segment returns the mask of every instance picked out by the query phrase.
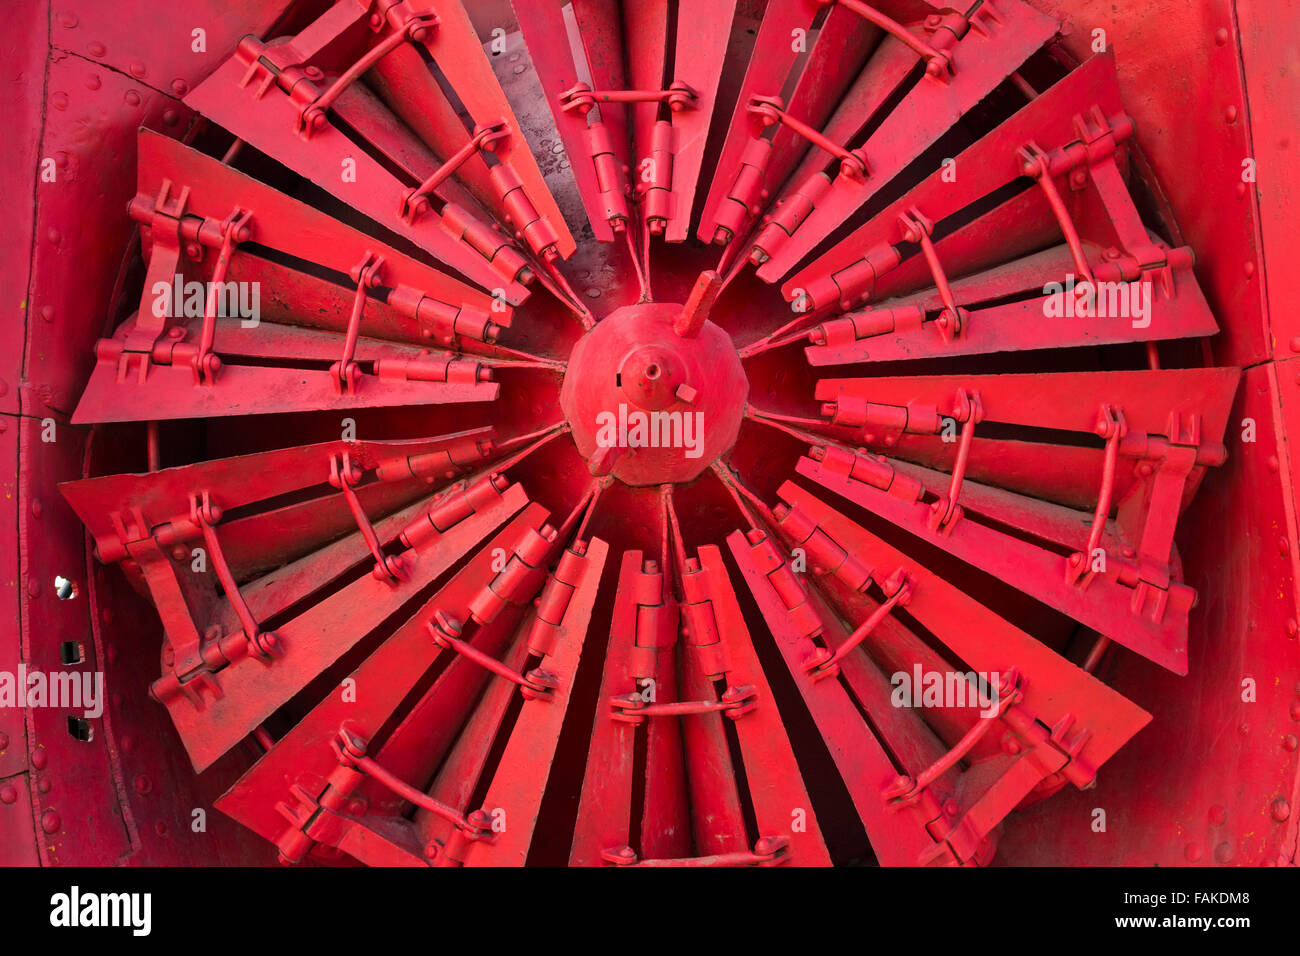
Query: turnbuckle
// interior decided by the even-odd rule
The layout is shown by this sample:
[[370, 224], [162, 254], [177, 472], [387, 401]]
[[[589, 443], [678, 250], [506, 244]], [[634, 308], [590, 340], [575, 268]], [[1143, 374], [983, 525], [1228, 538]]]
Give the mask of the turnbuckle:
[[[837, 4], [869, 21], [912, 49], [926, 62], [926, 73], [934, 78], [941, 79], [955, 71], [955, 66], [951, 53], [941, 47], [927, 43], [906, 27], [875, 8], [859, 0], [817, 0], [824, 5]], [[963, 35], [969, 27], [969, 21], [959, 14], [948, 17], [933, 13], [925, 21], [926, 26], [932, 30], [945, 29], [952, 38], [946, 42], [953, 43]]]
[[402, 556], [386, 554], [370, 521], [361, 505], [354, 488], [361, 480], [364, 471], [351, 460], [349, 451], [330, 456], [330, 467], [329, 484], [341, 492], [359, 530], [376, 562], [372, 574], [376, 579], [396, 585], [408, 579], [410, 575]]
[[673, 112], [698, 108], [697, 94], [689, 85], [676, 80], [666, 89], [654, 91], [646, 90], [621, 90], [615, 91], [593, 90], [588, 83], [580, 82], [558, 96], [563, 111], [576, 111], [584, 116], [600, 103], [623, 103], [666, 102]]
[[221, 224], [221, 244], [207, 292], [204, 316], [198, 351], [191, 361], [197, 380], [200, 384], [213, 385], [222, 364], [220, 359], [213, 351], [218, 303], [221, 297], [229, 264], [235, 245], [248, 240], [251, 234], [248, 223], [252, 216], [252, 212], [236, 206]]
[[478, 151], [493, 152], [498, 142], [509, 137], [510, 133], [504, 120], [499, 120], [493, 123], [476, 125], [471, 138], [418, 186], [406, 190], [402, 195], [398, 215], [410, 224], [430, 208], [430, 203], [427, 197], [432, 193]]
[[1109, 514], [1113, 497], [1119, 447], [1128, 430], [1122, 410], [1103, 404], [1099, 412], [1098, 423], [1095, 430], [1098, 435], [1106, 440], [1101, 488], [1086, 547], [1083, 552], [1072, 553], [1067, 560], [1066, 581], [1073, 584], [1083, 584], [1088, 580], [1094, 553], [1098, 548]]
[[659, 704], [650, 703], [637, 693], [613, 697], [611, 702], [613, 720], [634, 725], [643, 723], [646, 717], [677, 717], [719, 712], [734, 720], [757, 708], [757, 689], [752, 685], [740, 685], [733, 687], [728, 687], [719, 700], [681, 701]]
[[368, 250], [359, 264], [352, 269], [350, 274], [357, 284], [345, 337], [343, 352], [340, 362], [332, 364], [329, 371], [333, 385], [340, 394], [354, 394], [360, 377], [360, 367], [353, 361], [368, 290], [377, 286], [379, 281], [379, 272], [385, 261]]
[[[423, 42], [440, 21], [434, 13], [421, 14], [408, 14], [406, 20], [388, 36], [373, 47], [342, 74], [320, 95], [302, 107], [298, 114], [297, 129], [304, 137], [309, 137], [314, 130], [322, 128], [327, 122], [326, 113], [341, 94], [357, 79], [404, 42]], [[386, 19], [377, 16], [371, 19], [372, 29], [381, 29]], [[262, 65], [256, 59], [249, 71], [250, 76]], [[395, 6], [388, 11], [388, 16], [396, 15], [397, 11]]]
[[205, 548], [226, 597], [240, 622], [241, 632], [225, 636], [217, 623], [207, 627], [198, 643], [185, 648], [171, 647], [177, 656], [175, 664], [149, 686], [149, 694], [164, 705], [179, 696], [185, 696], [198, 711], [205, 709], [204, 690], [215, 699], [222, 698], [223, 692], [216, 675], [225, 667], [250, 657], [267, 667], [284, 652], [274, 632], [262, 632], [246, 603], [231, 572], [215, 528], [222, 518], [222, 509], [213, 501], [209, 490], [190, 495], [189, 521], [179, 518], [170, 522], [169, 540], [174, 543], [193, 537], [196, 528], [203, 539]]
[[603, 861], [618, 867], [702, 867], [773, 866], [783, 864], [789, 857], [789, 838], [782, 836], [771, 837], [763, 837], [757, 840], [752, 851], [742, 851], [708, 856], [660, 859], [639, 859], [635, 851], [629, 846], [606, 849], [600, 854]]
[[1033, 178], [1038, 182], [1061, 229], [1074, 262], [1076, 273], [1091, 286], [1093, 282], [1092, 272], [1085, 255], [1082, 242], [1069, 211], [1053, 179], [1050, 156], [1033, 142], [1028, 142], [1018, 150], [1023, 161], [1022, 170], [1024, 175]]
[[969, 317], [969, 313], [957, 305], [947, 278], [932, 241], [933, 223], [921, 214], [919, 210], [914, 207], [899, 215], [899, 221], [903, 229], [903, 237], [906, 242], [919, 244], [930, 270], [944, 308], [936, 322], [944, 341], [949, 343], [961, 333]]
[[222, 519], [222, 510], [212, 499], [208, 489], [190, 496], [190, 519], [200, 530], [220, 583], [240, 622], [248, 645], [248, 651], [267, 661], [278, 653], [279, 645], [276, 636], [272, 632], [263, 633], [243, 598], [223, 552], [215, 527]]
[[368, 740], [349, 730], [345, 722], [331, 741], [331, 746], [339, 765], [370, 777], [403, 799], [451, 823], [470, 841], [482, 839], [491, 834], [491, 818], [483, 809], [475, 810], [467, 815], [411, 786], [367, 756]]
[[459, 621], [438, 609], [426, 625], [436, 645], [456, 653], [496, 675], [519, 686], [525, 699], [551, 701], [555, 690], [559, 685], [559, 679], [553, 674], [540, 668], [536, 668], [522, 675], [512, 670], [498, 659], [494, 658], [461, 639], [463, 628]]
[[746, 106], [746, 111], [758, 119], [763, 127], [781, 125], [806, 140], [814, 146], [839, 160], [841, 174], [855, 181], [862, 181], [869, 173], [865, 154], [860, 149], [848, 150], [834, 142], [817, 130], [785, 111], [783, 100], [779, 97], [754, 95]]
[[908, 775], [901, 775], [889, 786], [882, 791], [882, 795], [888, 804], [896, 809], [913, 804], [926, 789], [963, 759], [999, 720], [1012, 705], [1024, 700], [1024, 682], [1016, 668], [1011, 668], [999, 679], [997, 709], [996, 714], [981, 717], [954, 747], [914, 778]]
[[829, 648], [820, 647], [805, 661], [804, 667], [814, 681], [839, 674], [838, 664], [855, 648], [859, 646], [892, 611], [896, 606], [904, 606], [909, 602], [915, 587], [915, 582], [903, 567], [899, 567], [882, 585], [886, 598], [851, 635], [832, 652]]
[[957, 455], [954, 464], [947, 495], [939, 498], [931, 505], [928, 526], [930, 530], [948, 534], [963, 514], [961, 506], [957, 503], [967, 467], [975, 424], [983, 419], [983, 411], [978, 391], [962, 388], [958, 390], [953, 418], [963, 423]]

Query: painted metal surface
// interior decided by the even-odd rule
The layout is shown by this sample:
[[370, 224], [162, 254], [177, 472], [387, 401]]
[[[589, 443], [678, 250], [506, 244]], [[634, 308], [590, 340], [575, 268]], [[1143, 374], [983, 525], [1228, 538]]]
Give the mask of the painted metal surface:
[[[25, 0], [2, 47], [16, 95], [2, 109], [17, 143], [2, 172], [19, 191], [0, 281], [24, 314], [5, 326], [0, 372], [0, 508], [16, 544], [0, 552], [0, 672], [104, 676], [102, 707], [0, 699], [0, 863], [716, 866], [1295, 863], [1297, 835], [1297, 506], [1288, 437], [1300, 406], [1287, 303], [1290, 193], [1283, 167], [1294, 136], [1294, 52], [1254, 7], [1207, 0], [1185, 15], [1076, 0], [989, 0], [963, 15], [924, 0], [716, 2], [434, 3], [406, 1], [128, 3], [120, 16]], [[1119, 314], [1088, 315], [1077, 285], [1112, 283]], [[258, 288], [260, 315], [222, 314], [220, 288]], [[193, 309], [158, 314], [157, 289], [200, 283]], [[899, 689], [937, 673], [950, 696], [899, 702]], [[553, 131], [519, 121], [550, 110]]]

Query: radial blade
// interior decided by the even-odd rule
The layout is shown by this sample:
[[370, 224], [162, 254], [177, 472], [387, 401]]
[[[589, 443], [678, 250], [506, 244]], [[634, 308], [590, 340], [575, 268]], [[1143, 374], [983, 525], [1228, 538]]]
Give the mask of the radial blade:
[[1234, 368], [1113, 371], [976, 375], [935, 375], [864, 378], [822, 379], [817, 383], [816, 398], [829, 405], [824, 411], [837, 424], [850, 424], [846, 418], [865, 405], [872, 415], [886, 407], [897, 410], [895, 419], [880, 422], [882, 432], [894, 430], [914, 435], [939, 434], [939, 429], [929, 429], [929, 415], [963, 421], [959, 390], [978, 391], [983, 421], [1096, 434], [1098, 406], [1103, 402], [1121, 410], [1131, 433], [1165, 434], [1171, 415], [1198, 417], [1206, 442], [1222, 441], [1240, 372]]
[[528, 640], [529, 651], [542, 658], [538, 668], [557, 677], [556, 686], [549, 696], [526, 698], [487, 792], [483, 806], [491, 816], [498, 808], [504, 813], [505, 827], [490, 841], [475, 842], [467, 849], [466, 865], [523, 865], [529, 849], [558, 738], [569, 705], [578, 663], [589, 629], [597, 593], [610, 547], [603, 541], [594, 537], [580, 551], [567, 549], [543, 594]]
[[[476, 631], [472, 647], [462, 635], [445, 634], [437, 639], [464, 657], [486, 676], [502, 678], [489, 684], [427, 791], [431, 806], [420, 804], [413, 822], [428, 856], [440, 865], [462, 865], [473, 843], [504, 831], [509, 819], [504, 808], [472, 809], [470, 799], [487, 781], [482, 779], [491, 754], [496, 751], [506, 717], [517, 692], [524, 701], [549, 697], [560, 677], [543, 669], [525, 667], [532, 651], [527, 637], [517, 628], [527, 605], [532, 603], [545, 578], [550, 555], [562, 539], [559, 530], [548, 524], [537, 533], [526, 534], [496, 577], [471, 603], [471, 622]], [[399, 735], [418, 725], [408, 720], [385, 748], [397, 744]], [[486, 643], [481, 643], [487, 634], [495, 635]]]
[[[1018, 0], [986, 0], [971, 13], [966, 31], [944, 54], [950, 57], [951, 73], [914, 71], [915, 84], [864, 141], [853, 139], [854, 152], [865, 155], [866, 176], [844, 167], [818, 194], [816, 205], [787, 238], [760, 267], [760, 277], [772, 282], [784, 275], [977, 104], [1055, 34], [1059, 24]], [[888, 56], [904, 42], [892, 36], [883, 40], [873, 59]], [[864, 75], [872, 70], [870, 61]]]
[[[802, 289], [814, 311], [838, 306], [842, 310], [872, 297], [875, 273], [860, 266], [866, 252], [899, 240], [898, 216], [910, 209], [919, 209], [931, 222], [940, 223], [982, 199], [1007, 189], [1024, 174], [1018, 149], [1027, 142], [1042, 141], [1051, 145], [1068, 143], [1078, 135], [1073, 118], [1098, 106], [1106, 117], [1123, 115], [1112, 55], [1097, 54], [1066, 75], [955, 157], [953, 166], [936, 169], [904, 195], [797, 272], [782, 287], [787, 299], [794, 299], [796, 289]], [[1040, 223], [1052, 215], [1041, 194], [1024, 183], [1026, 191], [1038, 201], [1036, 209], [1019, 211], [1019, 218], [1001, 217], [999, 225], [1024, 230], [1026, 220]], [[764, 264], [759, 275], [774, 281], [774, 268]], [[959, 168], [962, 174], [953, 177], [951, 170]], [[985, 254], [999, 250], [986, 248]]]
[[[1044, 759], [1021, 757], [1008, 767], [1000, 754], [964, 774], [958, 794], [967, 805], [965, 818], [954, 820], [948, 842], [961, 856], [960, 848], [980, 845], [994, 828], [1031, 790], [1048, 793], [1069, 782], [1081, 788], [1091, 786], [1101, 765], [1151, 720], [1150, 715], [932, 572], [859, 527], [806, 490], [788, 481], [778, 492], [787, 503], [780, 524], [791, 546], [800, 546], [815, 534], [870, 567], [891, 568], [908, 582], [907, 611], [951, 650], [956, 658], [995, 684], [1008, 673], [1018, 674], [1014, 701], [1002, 714], [1008, 728], [1018, 733], [1028, 726], [1037, 731], [1025, 739], [1029, 750], [1043, 748]], [[914, 769], [910, 786], [928, 787], [925, 777]], [[1014, 714], [1010, 708], [1024, 708], [1025, 714]], [[989, 784], [981, 791], [972, 781]], [[1050, 737], [1039, 728], [1052, 728]], [[1039, 766], [1019, 767], [1024, 761]]]
[[[421, 61], [423, 55], [415, 43], [404, 45], [376, 64], [377, 81], [392, 95], [391, 107], [441, 155], [448, 156], [469, 143], [471, 130], [503, 120], [510, 134], [492, 144], [490, 153], [467, 161], [465, 176], [481, 200], [539, 256], [569, 258], [577, 248], [559, 208], [546, 183], [461, 0], [423, 4], [437, 13], [438, 25], [423, 42], [436, 66], [438, 76]], [[447, 94], [439, 85], [440, 78], [451, 88], [451, 105], [460, 112], [460, 124], [427, 122], [429, 102]]]
[[439, 539], [437, 546], [420, 553], [411, 548], [406, 555], [406, 579], [395, 584], [369, 575], [359, 578], [275, 630], [278, 653], [270, 663], [245, 657], [205, 678], [205, 691], [194, 691], [199, 701], [180, 691], [164, 701], [197, 770], [201, 771], [251, 732], [306, 685], [452, 565], [523, 504], [526, 497], [519, 486], [512, 486], [499, 504], [467, 517]]
[[[294, 529], [308, 524], [314, 530], [319, 527], [321, 504], [314, 501], [289, 506], [266, 514], [233, 521], [222, 532], [223, 549], [228, 553], [232, 571], [241, 581], [247, 574], [266, 572], [238, 588], [242, 599], [256, 621], [276, 616], [373, 557], [364, 534], [358, 529], [317, 550], [295, 558], [302, 546], [281, 545], [261, 527], [264, 520]], [[374, 534], [385, 544], [398, 540], [404, 529], [465, 495], [469, 482], [461, 480], [444, 489], [432, 502], [423, 498], [373, 523]], [[391, 501], [368, 492], [386, 492], [393, 486], [378, 484], [363, 488], [357, 495], [366, 514], [389, 512]], [[241, 626], [233, 603], [227, 602], [219, 606], [215, 622], [226, 631]], [[357, 526], [354, 518], [345, 507], [338, 510], [338, 521], [331, 523], [331, 529], [341, 533]]]
[[[1171, 297], [1145, 283], [1132, 283], [1098, 295], [1098, 315], [1077, 311], [1073, 285], [1066, 277], [1073, 264], [1068, 248], [1064, 246], [951, 282], [951, 295], [963, 305], [959, 335], [947, 335], [939, 320], [947, 308], [937, 290], [918, 294], [821, 322], [808, 333], [812, 345], [805, 349], [808, 362], [813, 366], [910, 360], [1052, 348], [1073, 348], [1129, 342], [1142, 342], [1214, 335], [1219, 329], [1190, 268], [1174, 268], [1175, 295]], [[1014, 295], [1015, 301], [997, 301]]]
[[[729, 749], [727, 718], [717, 712], [695, 714], [681, 722], [691, 811], [692, 834], [695, 852], [702, 856], [715, 857], [747, 851], [745, 814], [733, 756]], [[708, 700], [716, 698], [717, 690], [712, 679], [703, 672], [699, 653], [687, 652], [681, 659], [681, 697], [688, 700]]]
[[[1105, 635], [1179, 675], [1187, 672], [1186, 644], [1188, 611], [1196, 599], [1193, 590], [1169, 578], [1169, 554], [1148, 569], [1117, 556], [1107, 556], [1098, 570], [1087, 576], [1086, 587], [1071, 580], [1067, 556], [1041, 549], [1014, 536], [968, 518], [959, 518], [945, 529], [932, 527], [937, 509], [931, 504], [897, 497], [877, 487], [832, 471], [813, 458], [802, 458], [797, 472], [834, 492]], [[1169, 516], [1160, 513], [1155, 520], [1168, 524]]]
[[508, 548], [523, 532], [540, 527], [547, 513], [540, 505], [530, 504], [411, 618], [399, 628], [351, 674], [347, 700], [342, 693], [330, 693], [273, 746], [216, 804], [220, 810], [279, 846], [283, 856], [294, 863], [301, 860], [313, 841], [285, 819], [276, 804], [291, 799], [296, 788], [316, 799], [324, 792], [329, 778], [339, 765], [331, 744], [345, 720], [360, 736], [373, 739], [444, 651], [431, 637], [428, 624], [435, 609], [467, 621], [471, 601], [496, 574], [492, 569], [494, 548]]
[[[1217, 327], [1192, 272], [1191, 249], [1171, 248], [1145, 228], [1121, 173], [1134, 124], [1121, 112], [1111, 58], [1100, 54], [1064, 78], [954, 160], [968, 172], [953, 182], [949, 167], [940, 170], [785, 284], [783, 291], [806, 311], [846, 310], [853, 305], [934, 285], [935, 291], [831, 321], [811, 333], [814, 342], [830, 346], [809, 359], [889, 360], [1017, 349], [1143, 341], [1212, 334]], [[1030, 284], [1013, 263], [951, 283], [949, 278], [1040, 247], [1052, 233], [1065, 232], [1067, 256], [1047, 252], [1026, 258], [1022, 265], [1047, 269]], [[972, 220], [963, 206], [1003, 199]], [[1068, 208], [1060, 193], [1067, 187], [1073, 198]]]
[[[1126, 493], [1164, 453], [1163, 446], [1148, 449], [1145, 437], [1189, 430], [1181, 441], [1198, 448], [1189, 478], [1190, 488], [1198, 485], [1205, 465], [1220, 464], [1226, 452], [1221, 442], [1239, 373], [1236, 369], [1191, 369], [962, 376], [931, 376], [820, 380], [816, 391], [829, 422], [843, 439], [889, 450], [890, 456], [970, 474], [975, 479], [1074, 506], [1091, 507], [1106, 472], [1102, 430], [1111, 428], [1109, 408], [1122, 420], [1124, 435], [1118, 451], [1126, 465], [1116, 471], [1117, 490]], [[1004, 426], [997, 437], [981, 437], [980, 420], [1014, 426], [1010, 441]], [[967, 412], [973, 400], [979, 407], [973, 424]], [[1079, 401], [1077, 395], [1096, 395], [1100, 402]], [[1128, 466], [1129, 459], [1137, 459], [1135, 470]], [[1038, 429], [1017, 434], [1016, 428]]]
[[[488, 313], [466, 308], [443, 307], [443, 303], [422, 295], [412, 310], [412, 302], [390, 291], [386, 301], [368, 297], [358, 328], [364, 335], [357, 341], [359, 349], [367, 341], [383, 340], [444, 348], [486, 357], [509, 357], [515, 353], [506, 346], [496, 345], [498, 338], [505, 337], [512, 318], [504, 301], [495, 301]], [[233, 257], [226, 280], [237, 283], [256, 283], [259, 291], [262, 322], [346, 334], [356, 289], [304, 274], [273, 260], [251, 255]], [[339, 345], [332, 346], [330, 360], [338, 359]]]
[[882, 865], [913, 865], [935, 845], [924, 826], [910, 815], [888, 808], [882, 793], [897, 781], [900, 771], [870, 725], [865, 721], [853, 700], [838, 680], [814, 680], [805, 665], [818, 649], [811, 639], [835, 619], [818, 597], [804, 588], [786, 560], [762, 531], [752, 529], [747, 535], [737, 530], [727, 538], [728, 545], [798, 688], [821, 733], [865, 827], [878, 860]]
[[[187, 104], [389, 229], [420, 246], [485, 289], [503, 288], [506, 299], [515, 304], [527, 293], [520, 283], [529, 276], [525, 258], [491, 227], [450, 203], [435, 211], [430, 196], [435, 182], [419, 183], [409, 171], [391, 169], [372, 155], [373, 148], [351, 127], [331, 121], [330, 107], [339, 93], [397, 46], [405, 44], [438, 45], [436, 17], [395, 4], [378, 26], [383, 38], [370, 29], [358, 32], [354, 28], [366, 15], [366, 8], [349, 0], [341, 0], [297, 36], [266, 43], [246, 36], [233, 55], [185, 98]], [[507, 109], [477, 119], [487, 126], [430, 178], [450, 175], [479, 149], [503, 146], [520, 134]], [[448, 10], [448, 30], [460, 37], [463, 11], [456, 5]], [[454, 58], [485, 57], [475, 40], [468, 51], [462, 49]], [[337, 79], [324, 91], [316, 85], [337, 68]], [[531, 206], [520, 185], [506, 181], [522, 203]], [[501, 176], [519, 178], [510, 164], [503, 162]], [[499, 91], [487, 62], [482, 62], [492, 89]], [[337, 41], [360, 37], [360, 47]], [[518, 228], [536, 224], [524, 218]], [[496, 98], [486, 94], [495, 109]]]
[[[337, 497], [339, 491], [328, 487], [331, 460], [345, 453], [362, 471], [373, 472], [380, 483], [406, 485], [478, 464], [491, 447], [494, 429], [486, 427], [432, 438], [403, 441], [333, 441], [207, 461], [145, 473], [113, 475], [61, 483], [60, 491], [89, 530], [101, 560], [112, 561], [138, 539], [124, 536], [123, 514], [130, 513], [139, 530], [148, 535], [166, 525], [175, 541], [184, 541], [194, 494], [209, 491], [209, 500], [227, 511], [241, 510], [310, 489]], [[271, 537], [288, 529], [264, 525], [258, 529]], [[197, 527], [191, 527], [189, 537], [198, 536]]]
[[[1037, 539], [1048, 546], [1055, 545], [1075, 551], [1082, 550], [1089, 537], [1089, 527], [1095, 516], [1091, 513], [967, 479], [962, 482], [961, 497], [964, 513], [986, 517], [994, 523], [1015, 528], [1026, 536]], [[895, 471], [895, 482], [909, 478], [916, 480], [925, 496], [942, 497], [950, 485], [950, 474], [895, 459], [887, 463]], [[1099, 543], [1107, 554], [1121, 554], [1126, 545], [1115, 522], [1107, 519], [1099, 534]], [[1138, 480], [1137, 474], [1122, 484], [1116, 474], [1113, 499], [1122, 500]]]
[[[490, 680], [485, 670], [480, 678], [486, 685], [427, 791], [428, 797], [447, 807], [461, 809], [466, 820], [481, 820], [485, 828], [494, 831], [509, 827], [509, 815], [503, 808], [471, 810], [470, 803], [519, 688], [506, 680]], [[426, 808], [417, 808], [412, 822], [421, 842], [437, 866], [462, 866], [472, 847], [488, 837], [466, 832], [455, 817]], [[501, 631], [500, 648], [480, 647], [486, 656], [510, 672], [521, 675], [526, 666], [528, 651], [523, 635], [513, 633], [518, 622], [514, 615], [499, 619], [493, 630]]]
[[[671, 160], [671, 189], [667, 204], [668, 214], [665, 237], [668, 242], [683, 242], [689, 235], [692, 210], [713, 114], [724, 59], [736, 9], [736, 0], [700, 0], [689, 5], [689, 21], [685, 17], [686, 9], [679, 10], [676, 28], [673, 82], [687, 86], [693, 93], [692, 107], [671, 112], [672, 145]], [[638, 156], [650, 155], [638, 140]]]
[[729, 687], [752, 687], [757, 706], [733, 720], [744, 765], [744, 776], [761, 838], [785, 841], [793, 865], [827, 865], [831, 862], [780, 713], [758, 659], [719, 548], [713, 545], [700, 546], [697, 560], [689, 561], [682, 580], [687, 599], [682, 610], [689, 627], [688, 646], [699, 670], [712, 679], [722, 674]]
[[[190, 274], [188, 269], [199, 269], [201, 279], [212, 280], [214, 250], [221, 249], [221, 225], [237, 208], [250, 214], [245, 224], [248, 234], [231, 258], [228, 277], [236, 280], [278, 268], [292, 278], [292, 283], [266, 283], [264, 305], [281, 305], [280, 315], [294, 315], [301, 321], [323, 321], [323, 316], [313, 315], [305, 296], [326, 296], [333, 289], [341, 298], [341, 318], [346, 318], [356, 281], [349, 275], [368, 254], [384, 260], [379, 286], [386, 300], [370, 303], [359, 328], [362, 334], [386, 339], [433, 340], [443, 346], [454, 346], [458, 336], [481, 339], [493, 336], [491, 325], [508, 326], [511, 310], [506, 303], [430, 266], [172, 138], [142, 128], [138, 142], [138, 188], [129, 210], [154, 245], [169, 231], [192, 243], [200, 259], [172, 256], [170, 272]], [[141, 309], [149, 315], [159, 292], [147, 281]], [[185, 207], [176, 211], [159, 199], [185, 192]], [[149, 276], [171, 285], [169, 269], [152, 269]], [[343, 331], [346, 322], [325, 326]], [[277, 316], [266, 310], [265, 317], [275, 321]]]
[[[333, 332], [267, 322], [248, 328], [238, 319], [218, 318], [215, 323], [223, 365], [238, 364], [240, 359], [293, 361], [308, 364], [327, 363], [338, 359], [342, 351], [339, 336]], [[360, 365], [374, 368], [378, 375], [387, 363], [394, 369], [418, 368], [418, 362], [462, 363], [453, 367], [444, 379], [472, 381], [483, 367], [477, 358], [466, 359], [454, 351], [426, 349], [370, 337], [357, 337], [351, 358]], [[194, 333], [199, 322], [191, 321], [175, 326]]]
[[907, 612], [943, 642], [959, 660], [984, 673], [1004, 673], [1013, 666], [1025, 677], [1024, 701], [1051, 727], [1069, 715], [1075, 717], [1075, 726], [1093, 732], [1076, 759], [1096, 770], [1152, 719], [1142, 709], [998, 615], [919, 562], [894, 549], [797, 484], [786, 481], [777, 493], [790, 507], [780, 526], [783, 533], [801, 527], [801, 516], [860, 562], [882, 569], [902, 568], [914, 584], [906, 606]]
[[801, 49], [808, 46], [810, 34], [814, 37], [791, 94], [788, 112], [809, 126], [818, 127], [828, 118], [846, 87], [858, 74], [880, 31], [851, 11], [832, 5], [819, 32], [813, 29], [818, 6], [801, 0], [772, 0], [766, 6], [696, 234], [702, 241], [725, 244], [741, 239], [765, 203], [766, 195], [778, 190], [809, 145], [805, 139], [783, 126], [768, 140], [760, 116], [749, 108], [758, 99], [765, 102], [781, 95], [800, 60]]
[[608, 243], [627, 228], [630, 215], [628, 173], [631, 163], [626, 105], [603, 101], [595, 113], [570, 106], [562, 95], [584, 81], [598, 89], [623, 89], [627, 83], [619, 52], [623, 49], [620, 12], [614, 0], [589, 0], [572, 4], [582, 38], [587, 62], [576, 64], [568, 43], [556, 43], [554, 38], [566, 35], [565, 11], [561, 4], [512, 2], [531, 60], [539, 79], [578, 188], [579, 193], [596, 239]]
[[[229, 521], [222, 529], [222, 541], [233, 572], [239, 578], [276, 568], [307, 551], [304, 539], [314, 542], [328, 540], [359, 527], [356, 516], [345, 495], [303, 501]], [[355, 497], [362, 513], [386, 515], [418, 493], [428, 494], [432, 485], [440, 485], [446, 479], [464, 471], [465, 466], [446, 467], [442, 472], [434, 471], [440, 455], [430, 457], [412, 456], [420, 473], [409, 479], [381, 480], [356, 488]], [[486, 486], [496, 479], [470, 476], [440, 489], [432, 501], [426, 499], [411, 517], [390, 526], [388, 517], [374, 525], [375, 534], [385, 545], [410, 532], [409, 528], [427, 524], [429, 513], [449, 515], [467, 502], [474, 502], [476, 507], [493, 496]], [[369, 552], [364, 533], [360, 533], [362, 548]], [[450, 517], [442, 526], [450, 527]]]
[[[664, 721], [653, 721], [643, 730], [638, 729], [640, 721], [622, 719], [616, 701], [677, 698], [673, 650], [678, 632], [678, 608], [669, 590], [665, 594], [664, 575], [656, 561], [643, 561], [642, 551], [629, 550], [623, 553], [607, 651], [570, 857], [570, 865], [599, 865], [624, 859], [623, 848], [633, 847], [641, 856], [672, 858], [684, 856], [690, 843], [685, 812], [686, 783], [681, 760], [681, 742], [665, 739]], [[635, 774], [644, 773], [643, 806], [633, 806]], [[644, 770], [635, 766], [637, 735], [644, 734]]]
[[[214, 364], [215, 379], [205, 384], [193, 365], [176, 351], [163, 357], [180, 359], [182, 365], [151, 362], [149, 353], [130, 352], [128, 342], [138, 324], [134, 318], [121, 327], [113, 339], [99, 340], [96, 363], [73, 417], [73, 423], [168, 420], [431, 404], [453, 404], [495, 401], [501, 388], [491, 380], [493, 370], [473, 359], [462, 359], [455, 353], [437, 353], [378, 343], [371, 347], [369, 360], [334, 335], [336, 364], [329, 370], [307, 367], [283, 367], [255, 364], [270, 349], [283, 362], [302, 361], [289, 353], [293, 344], [311, 340], [318, 350], [324, 348], [329, 335], [264, 323], [256, 335], [237, 332], [235, 323], [224, 324], [233, 353], [225, 353], [232, 361], [224, 363], [215, 351], [206, 354]], [[363, 372], [357, 359], [367, 360], [374, 373]], [[346, 386], [339, 381], [341, 368], [349, 369]]]

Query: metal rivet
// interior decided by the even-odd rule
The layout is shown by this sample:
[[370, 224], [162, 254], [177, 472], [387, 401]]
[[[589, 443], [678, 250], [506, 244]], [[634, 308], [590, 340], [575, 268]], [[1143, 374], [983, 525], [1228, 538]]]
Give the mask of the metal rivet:
[[58, 813], [51, 809], [44, 812], [41, 818], [41, 824], [43, 831], [47, 834], [52, 835], [58, 832], [61, 827], [61, 819]]

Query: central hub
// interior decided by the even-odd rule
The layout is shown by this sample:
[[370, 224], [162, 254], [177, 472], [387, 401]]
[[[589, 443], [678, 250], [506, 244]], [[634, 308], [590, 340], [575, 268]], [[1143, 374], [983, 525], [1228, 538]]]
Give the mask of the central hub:
[[610, 474], [631, 486], [686, 482], [695, 478], [734, 443], [743, 417], [749, 385], [729, 334], [707, 320], [690, 328], [694, 334], [680, 334], [683, 305], [660, 303], [631, 305], [612, 312], [579, 341], [570, 358], [560, 398], [576, 444], [594, 475]]

